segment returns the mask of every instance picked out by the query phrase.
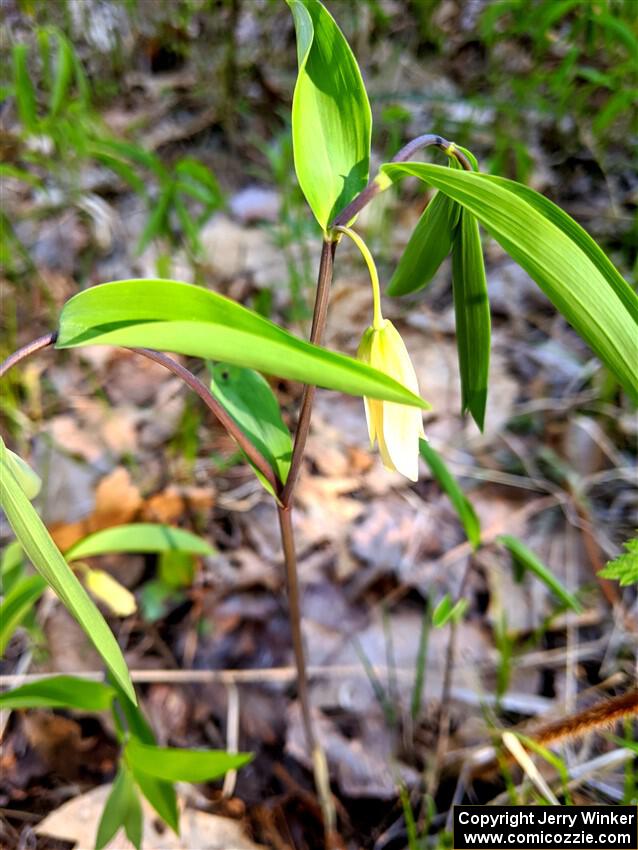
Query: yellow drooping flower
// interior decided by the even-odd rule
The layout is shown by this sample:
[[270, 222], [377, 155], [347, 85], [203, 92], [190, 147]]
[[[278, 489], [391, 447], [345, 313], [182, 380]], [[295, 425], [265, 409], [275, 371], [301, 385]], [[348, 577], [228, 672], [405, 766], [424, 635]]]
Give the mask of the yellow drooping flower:
[[[398, 471], [412, 481], [418, 481], [419, 439], [425, 437], [421, 409], [406, 405], [366, 398], [364, 402], [371, 444], [377, 439], [384, 467], [392, 471]], [[357, 352], [358, 359], [387, 374], [419, 396], [419, 390], [416, 374], [403, 339], [390, 321], [381, 319], [368, 328], [363, 336]]]
[[[364, 398], [365, 409], [371, 446], [377, 439], [382, 460], [387, 469], [399, 472], [412, 481], [418, 481], [419, 439], [425, 437], [422, 421], [422, 411], [416, 407], [374, 399]], [[415, 371], [402, 338], [391, 322], [382, 317], [379, 278], [372, 255], [360, 236], [349, 227], [339, 226], [335, 230], [346, 235], [357, 245], [368, 267], [373, 297], [373, 324], [364, 332], [357, 354], [358, 359], [391, 377], [418, 396], [419, 390]]]

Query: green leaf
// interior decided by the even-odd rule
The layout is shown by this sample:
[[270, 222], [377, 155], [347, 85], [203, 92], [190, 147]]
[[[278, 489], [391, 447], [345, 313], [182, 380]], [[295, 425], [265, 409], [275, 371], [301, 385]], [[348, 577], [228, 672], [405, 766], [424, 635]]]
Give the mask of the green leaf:
[[180, 781], [195, 783], [207, 782], [219, 778], [230, 770], [238, 769], [248, 763], [253, 757], [251, 753], [231, 754], [223, 751], [182, 749], [155, 746], [144, 744], [133, 738], [128, 743], [125, 750], [126, 759], [136, 772], [141, 772], [156, 778], [171, 782]]
[[69, 300], [62, 310], [57, 348], [66, 348], [95, 344], [147, 347], [227, 362], [275, 375], [349, 393], [427, 408], [427, 403], [388, 376], [354, 359], [305, 342], [266, 319], [227, 298], [199, 287], [168, 280], [132, 280], [99, 285], [80, 293]]
[[[465, 155], [474, 171], [479, 171], [478, 160], [472, 152], [466, 148], [456, 144], [452, 146]], [[451, 158], [450, 164], [454, 165], [455, 162], [459, 168], [463, 168], [457, 160]], [[447, 156], [452, 157], [453, 155], [450, 151]]]
[[[159, 779], [140, 770], [128, 759], [128, 765], [141, 792], [156, 811], [175, 833], [179, 835], [179, 817], [176, 793], [172, 782]], [[132, 736], [135, 741], [142, 746], [146, 745], [153, 749], [156, 741], [152, 730], [138, 706], [134, 705], [118, 685], [114, 683], [118, 695], [116, 705], [122, 712], [116, 712], [115, 716], [118, 720], [118, 725], [122, 733], [121, 738]], [[123, 715], [127, 732], [123, 733], [120, 716]]]
[[[256, 371], [227, 364], [219, 363], [211, 367], [211, 392], [227, 411], [242, 431], [268, 462], [274, 473], [282, 483], [286, 482], [290, 466], [292, 451], [292, 439], [289, 431], [282, 419], [279, 404], [276, 397], [267, 381]], [[255, 470], [260, 481], [269, 492], [274, 495], [271, 485]]]
[[539, 743], [533, 738], [525, 735], [519, 732], [513, 732], [525, 747], [541, 757], [556, 770], [561, 779], [562, 785], [562, 791], [565, 795], [565, 805], [573, 805], [569, 793], [569, 772], [565, 761], [559, 756], [546, 747]]
[[635, 293], [629, 285], [622, 277], [607, 256], [589, 234], [573, 219], [555, 204], [545, 197], [526, 186], [516, 182], [495, 176], [490, 176], [490, 180], [498, 184], [504, 184], [508, 190], [514, 193], [531, 205], [554, 224], [582, 250], [605, 278], [632, 316], [638, 321], [638, 299]]
[[7, 646], [16, 629], [41, 595], [46, 587], [46, 583], [40, 575], [20, 579], [7, 594], [0, 605], [0, 656], [4, 654]]
[[52, 78], [51, 59], [51, 50], [50, 37], [54, 28], [47, 28], [39, 27], [36, 31], [36, 38], [40, 52], [41, 66], [41, 73], [44, 85], [50, 90], [51, 87], [50, 82]]
[[27, 183], [34, 186], [40, 186], [42, 182], [41, 178], [37, 175], [31, 173], [23, 169], [19, 168], [7, 163], [0, 163], [0, 178], [7, 177]]
[[117, 711], [113, 713], [118, 719], [121, 727], [122, 725], [121, 721], [123, 717], [126, 734], [132, 735], [144, 743], [153, 744], [156, 742], [154, 734], [144, 715], [138, 705], [133, 703], [114, 678], [109, 673], [108, 677], [109, 683], [115, 690], [117, 697], [116, 705]]
[[381, 170], [393, 181], [408, 173], [419, 177], [447, 194], [471, 212], [485, 228], [536, 282], [563, 315], [615, 375], [633, 400], [638, 402], [638, 347], [635, 340], [638, 327], [638, 297], [581, 227], [547, 199], [513, 181], [484, 174], [459, 171], [431, 164], [406, 163], [384, 165]]
[[91, 94], [89, 82], [79, 57], [74, 52], [73, 56], [74, 62], [75, 81], [77, 89], [79, 102], [85, 107], [89, 108]]
[[158, 569], [158, 580], [171, 589], [177, 589], [191, 586], [193, 582], [195, 574], [195, 565], [193, 555], [187, 552], [179, 551], [168, 551], [160, 554]]
[[169, 178], [168, 172], [158, 156], [131, 142], [113, 139], [101, 139], [93, 143], [102, 151], [108, 153], [121, 159], [128, 160], [152, 172], [159, 179], [160, 183], [166, 182]]
[[168, 235], [170, 231], [168, 217], [171, 204], [173, 200], [174, 192], [174, 185], [168, 185], [161, 193], [158, 199], [153, 202], [152, 211], [148, 219], [144, 229], [139, 239], [136, 249], [136, 253], [142, 253], [151, 241], [158, 236], [164, 236]]
[[133, 787], [128, 803], [124, 819], [124, 830], [127, 837], [137, 850], [141, 850], [143, 834], [143, 812], [141, 802], [137, 790]]
[[[179, 830], [179, 818], [176, 794], [172, 783], [157, 779], [135, 769], [134, 765], [129, 765], [139, 789], [163, 820], [178, 834]], [[136, 739], [144, 744], [153, 746], [155, 742], [155, 737], [152, 730], [138, 706], [132, 702], [114, 680], [113, 685], [117, 693], [116, 708], [114, 715], [121, 739], [131, 734]]]
[[24, 553], [19, 541], [15, 540], [6, 546], [2, 553], [0, 560], [0, 592], [5, 595], [9, 593], [15, 582], [19, 578], [23, 575], [25, 559], [24, 558]]
[[465, 208], [461, 213], [460, 220], [454, 239], [452, 263], [453, 273], [453, 289], [456, 325], [456, 333], [462, 393], [462, 412], [470, 411], [479, 429], [483, 430], [488, 386], [491, 333], [490, 311], [482, 249], [477, 221]]
[[98, 712], [110, 709], [115, 695], [115, 689], [103, 683], [65, 675], [60, 675], [41, 679], [0, 694], [0, 708], [18, 709], [35, 708], [70, 708], [90, 712]]
[[454, 604], [450, 595], [446, 594], [440, 601], [435, 608], [432, 614], [432, 622], [435, 628], [441, 628], [451, 621], [458, 622], [463, 616], [469, 605], [468, 600], [464, 598], [460, 599]]
[[391, 296], [399, 296], [415, 292], [430, 283], [441, 264], [450, 252], [459, 215], [459, 206], [442, 192], [437, 192], [428, 204], [413, 232], [387, 288], [387, 294]]
[[432, 447], [428, 441], [421, 439], [419, 443], [421, 455], [427, 463], [434, 477], [450, 500], [461, 522], [468, 540], [475, 550], [480, 546], [481, 536], [480, 522], [471, 503], [465, 495], [457, 481], [448, 468], [439, 454]]
[[18, 111], [20, 119], [25, 129], [34, 130], [37, 124], [36, 100], [35, 91], [30, 76], [28, 65], [28, 49], [26, 44], [18, 43], [13, 46], [12, 56], [13, 60], [13, 73]]
[[13, 570], [24, 562], [24, 553], [19, 541], [13, 539], [3, 550], [0, 559], [0, 576], [4, 577], [5, 574]]
[[623, 748], [635, 752], [638, 756], [638, 741], [630, 740], [626, 738], [621, 738], [613, 735], [609, 737], [618, 745]]
[[106, 802], [98, 828], [96, 839], [95, 850], [102, 850], [116, 834], [120, 828], [124, 827], [127, 837], [139, 849], [141, 845], [143, 816], [140, 803], [131, 773], [125, 764], [121, 764]]
[[287, 0], [295, 21], [299, 70], [293, 98], [292, 113], [292, 128], [295, 168], [300, 186], [316, 218], [324, 231], [340, 210], [348, 204], [366, 185], [368, 177], [372, 118], [367, 94], [355, 57], [333, 18], [318, 0]]
[[87, 155], [92, 156], [109, 168], [126, 183], [138, 194], [143, 197], [146, 195], [146, 184], [143, 179], [139, 177], [131, 165], [114, 154], [107, 148], [105, 149], [100, 141], [90, 141], [87, 147]]
[[27, 497], [30, 501], [34, 499], [40, 491], [42, 482], [40, 478], [22, 458], [7, 448], [5, 458], [7, 466], [9, 470]]
[[190, 157], [185, 157], [177, 163], [175, 170], [176, 174], [180, 176], [189, 178], [195, 184], [199, 184], [207, 190], [204, 197], [209, 205], [221, 205], [223, 199], [223, 195], [218, 182], [211, 170], [198, 160]]
[[179, 834], [179, 815], [175, 790], [171, 783], [156, 778], [137, 769], [134, 765], [130, 765], [131, 771], [138, 787], [144, 796], [166, 824], [177, 834]]
[[604, 569], [598, 572], [598, 576], [619, 581], [622, 586], [626, 586], [638, 584], [638, 538], [634, 538], [622, 544], [626, 551], [607, 563]]
[[165, 617], [170, 609], [181, 603], [183, 595], [173, 584], [158, 578], [146, 582], [141, 589], [139, 596], [141, 609], [144, 620], [152, 623]]
[[65, 101], [68, 91], [74, 68], [74, 56], [73, 49], [68, 41], [60, 32], [56, 31], [56, 37], [58, 45], [56, 70], [50, 105], [50, 116], [55, 117], [60, 111]]
[[121, 686], [135, 702], [135, 696], [128, 669], [118, 645], [102, 616], [64, 559], [35, 510], [9, 470], [6, 460], [7, 452], [4, 443], [0, 437], [0, 503], [15, 534], [30, 561], [51, 587], [85, 631]]
[[524, 570], [528, 570], [535, 575], [563, 602], [570, 608], [578, 613], [582, 612], [582, 607], [574, 595], [570, 593], [556, 577], [521, 540], [511, 535], [502, 535], [496, 538], [496, 542], [502, 545], [508, 550], [515, 562]]
[[181, 198], [175, 194], [173, 201], [176, 214], [178, 219], [184, 236], [191, 251], [195, 254], [201, 253], [201, 242], [199, 236], [200, 227], [191, 215]]
[[202, 555], [214, 555], [214, 549], [203, 539], [185, 530], [161, 524], [145, 523], [132, 523], [103, 530], [92, 534], [75, 543], [64, 553], [68, 561], [109, 553], [123, 552], [128, 553], [142, 553], [178, 551]]

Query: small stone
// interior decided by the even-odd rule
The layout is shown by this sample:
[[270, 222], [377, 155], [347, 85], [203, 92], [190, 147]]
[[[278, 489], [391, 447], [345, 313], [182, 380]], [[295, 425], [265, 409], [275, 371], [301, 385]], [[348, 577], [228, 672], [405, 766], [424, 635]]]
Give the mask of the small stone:
[[281, 201], [279, 194], [275, 190], [257, 186], [248, 186], [237, 193], [230, 200], [229, 206], [233, 215], [240, 223], [245, 224], [261, 221], [276, 222], [279, 216]]

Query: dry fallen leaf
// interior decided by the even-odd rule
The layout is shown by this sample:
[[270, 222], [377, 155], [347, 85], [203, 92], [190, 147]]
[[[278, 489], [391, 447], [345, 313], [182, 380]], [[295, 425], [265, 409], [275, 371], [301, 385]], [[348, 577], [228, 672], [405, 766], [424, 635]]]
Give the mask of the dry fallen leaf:
[[[176, 836], [171, 830], [163, 826], [161, 833], [156, 827], [158, 820], [154, 811], [146, 801], [142, 800], [144, 818], [142, 850], [225, 850], [266, 850], [246, 837], [239, 822], [200, 811], [189, 809], [182, 811], [180, 822], [180, 837]], [[37, 834], [75, 843], [75, 850], [94, 850], [97, 828], [111, 785], [102, 785], [69, 801], [46, 817], [35, 829]], [[133, 846], [120, 831], [106, 846], [106, 850], [133, 850]]]
[[49, 530], [58, 547], [63, 551], [88, 534], [132, 521], [142, 505], [142, 498], [138, 488], [132, 483], [129, 472], [123, 467], [118, 467], [100, 481], [95, 491], [95, 508], [91, 515], [75, 523], [55, 525]]
[[215, 491], [213, 485], [205, 487], [178, 487], [172, 484], [162, 491], [155, 494], [146, 500], [142, 508], [142, 517], [145, 521], [170, 524], [179, 521], [188, 511], [204, 512], [213, 507], [215, 499]]
[[111, 473], [101, 480], [96, 490], [96, 505], [93, 520], [91, 524], [91, 532], [129, 522], [141, 507], [142, 501], [138, 488], [132, 483], [129, 472], [123, 467], [118, 467]]
[[97, 600], [107, 606], [111, 613], [120, 617], [126, 617], [131, 615], [138, 609], [134, 595], [108, 573], [102, 570], [87, 568], [82, 573], [85, 586]]
[[65, 414], [53, 418], [47, 428], [55, 444], [73, 456], [78, 456], [90, 463], [96, 463], [103, 454], [103, 450], [96, 440], [95, 435], [79, 425], [75, 417]]

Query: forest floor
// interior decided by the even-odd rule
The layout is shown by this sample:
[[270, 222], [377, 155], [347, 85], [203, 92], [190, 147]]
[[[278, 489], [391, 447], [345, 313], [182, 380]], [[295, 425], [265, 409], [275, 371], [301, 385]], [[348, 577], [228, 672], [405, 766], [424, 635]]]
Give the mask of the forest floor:
[[[399, 787], [420, 825], [444, 847], [452, 802], [534, 801], [534, 788], [515, 765], [497, 767], [494, 746], [504, 728], [528, 731], [625, 692], [635, 680], [638, 616], [635, 591], [596, 577], [638, 524], [635, 468], [636, 420], [587, 349], [529, 278], [489, 239], [486, 243], [488, 284], [493, 314], [493, 345], [485, 431], [462, 419], [448, 263], [419, 298], [384, 300], [384, 313], [400, 329], [416, 368], [422, 394], [433, 406], [424, 418], [427, 437], [461, 482], [481, 521], [481, 548], [472, 552], [454, 509], [423, 463], [417, 485], [386, 471], [369, 445], [362, 401], [320, 390], [294, 512], [314, 722], [327, 755], [344, 848], [399, 850], [409, 843]], [[313, 850], [321, 846], [320, 818], [297, 700], [281, 551], [273, 502], [204, 408], [166, 370], [126, 352], [104, 347], [67, 352], [45, 351], [14, 376], [5, 432], [45, 479], [38, 509], [62, 550], [91, 531], [135, 521], [170, 523], [199, 533], [215, 547], [215, 555], [198, 559], [192, 581], [172, 593], [159, 592], [155, 556], [121, 555], [94, 559], [136, 595], [138, 610], [133, 616], [108, 618], [138, 684], [141, 702], [161, 745], [224, 748], [238, 721], [240, 749], [256, 755], [231, 784], [180, 788], [184, 814], [181, 840], [148, 819], [144, 848]], [[196, 263], [181, 249], [171, 255], [170, 277], [203, 284], [252, 306], [268, 304], [271, 317], [306, 336], [320, 242], [307, 236], [309, 214], [297, 206], [282, 225], [292, 174], [276, 180], [251, 137], [263, 134], [269, 104], [289, 101], [292, 69], [277, 69], [262, 83], [254, 116], [235, 128], [202, 94], [190, 64], [176, 70], [130, 72], [100, 117], [122, 137], [142, 125], [142, 142], [167, 162], [191, 154], [204, 160], [219, 178], [227, 203], [202, 226]], [[114, 279], [154, 275], [168, 248], [154, 241], [139, 256], [134, 249], [147, 219], [143, 203], [120, 183], [100, 184], [92, 166], [80, 172], [93, 205], [35, 209], [39, 200], [23, 188], [7, 193], [7, 206], [33, 264], [34, 274], [2, 279], [3, 297], [16, 314], [10, 334], [18, 346], [53, 328], [61, 304], [82, 286]], [[117, 760], [115, 736], [104, 718], [69, 712], [30, 711], [6, 715], [0, 763], [1, 846], [58, 850], [90, 846]], [[531, 121], [539, 142], [529, 180], [618, 251], [618, 229], [636, 200], [624, 166], [611, 176], [581, 150], [559, 156], [559, 137]], [[3, 675], [100, 671], [101, 661], [64, 607], [49, 595], [39, 603], [34, 628], [16, 633], [1, 664]], [[621, 802], [630, 782], [630, 753], [604, 733], [559, 745], [574, 803]], [[359, 256], [346, 245], [339, 247], [325, 345], [353, 355], [371, 314], [371, 292]], [[387, 279], [426, 201], [416, 192], [382, 202], [359, 220]], [[449, 109], [460, 110], [467, 54], [461, 50], [425, 70], [417, 56], [407, 55], [386, 73], [385, 86], [396, 92], [432, 81], [458, 98]], [[504, 533], [519, 536], [582, 603], [582, 614], [566, 612], [547, 586], [528, 573], [520, 582], [498, 537]], [[423, 623], [429, 607], [447, 594], [468, 600], [462, 621], [429, 630], [422, 699], [413, 707]], [[291, 382], [274, 382], [286, 422], [293, 428], [302, 387]], [[541, 759], [538, 765], [560, 796], [564, 789], [553, 767]], [[415, 110], [410, 122], [422, 133], [427, 116]], [[384, 79], [372, 74], [373, 105]], [[389, 58], [395, 55], [391, 41], [377, 46]], [[489, 151], [489, 139], [480, 138], [477, 152]]]

